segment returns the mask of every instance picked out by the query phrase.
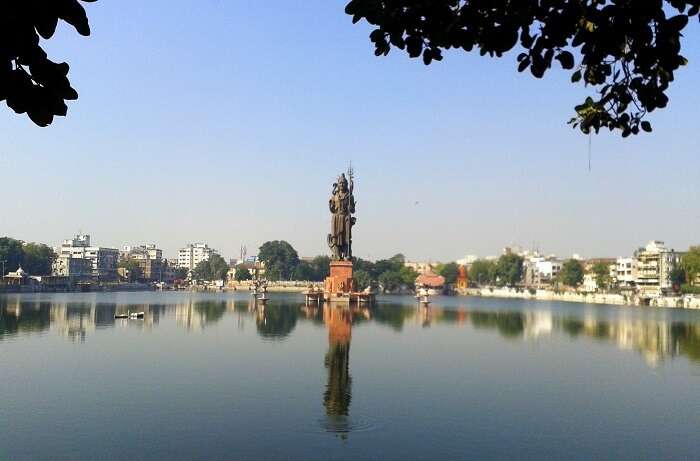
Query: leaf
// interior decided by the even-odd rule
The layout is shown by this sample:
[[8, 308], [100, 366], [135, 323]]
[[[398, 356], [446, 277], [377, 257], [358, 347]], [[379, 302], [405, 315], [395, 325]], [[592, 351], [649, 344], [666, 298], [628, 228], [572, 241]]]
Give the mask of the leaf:
[[556, 58], [560, 63], [563, 69], [568, 70], [574, 68], [574, 58], [571, 52], [566, 51], [562, 51]]
[[580, 81], [582, 76], [581, 70], [578, 70], [574, 72], [571, 77], [571, 82], [574, 83]]
[[649, 121], [642, 121], [641, 123], [641, 127], [644, 131], [649, 133], [652, 132], [652, 127]]

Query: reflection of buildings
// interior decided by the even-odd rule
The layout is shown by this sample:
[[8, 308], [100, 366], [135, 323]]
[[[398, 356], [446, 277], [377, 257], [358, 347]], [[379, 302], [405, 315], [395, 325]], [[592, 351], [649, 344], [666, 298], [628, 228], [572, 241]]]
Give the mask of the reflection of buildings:
[[525, 313], [524, 322], [524, 336], [527, 338], [537, 338], [537, 337], [551, 334], [553, 327], [553, 317], [551, 311], [536, 311]]
[[700, 325], [691, 325], [684, 323], [674, 323], [664, 320], [637, 318], [631, 319], [622, 317], [607, 319], [598, 318], [592, 309], [585, 313], [583, 318], [569, 317], [558, 317], [549, 311], [497, 313], [471, 312], [471, 318], [477, 327], [495, 327], [505, 336], [521, 335], [530, 339], [548, 335], [555, 331], [563, 331], [574, 337], [581, 335], [609, 341], [621, 349], [638, 351], [651, 367], [666, 359], [685, 354], [694, 360], [700, 359]]
[[199, 330], [203, 329], [206, 322], [206, 313], [194, 310], [194, 304], [191, 300], [188, 304], [178, 304], [176, 307], [176, 324], [180, 327], [182, 327], [188, 330]]
[[84, 342], [88, 333], [92, 333], [96, 328], [96, 324], [95, 320], [96, 314], [96, 304], [94, 303], [88, 306], [84, 305], [72, 306], [66, 302], [62, 304], [54, 304], [51, 309], [51, 329], [62, 335], [67, 337], [74, 341]]
[[188, 330], [202, 330], [207, 324], [211, 324], [220, 320], [223, 316], [230, 304], [225, 301], [217, 301], [213, 300], [207, 301], [194, 301], [190, 300], [186, 303], [176, 305], [175, 312], [177, 325]]
[[323, 398], [323, 402], [328, 420], [328, 430], [344, 432], [348, 430], [346, 418], [348, 416], [351, 399], [351, 384], [352, 380], [349, 371], [349, 355], [351, 336], [351, 327], [352, 311], [346, 307], [338, 307], [326, 304], [323, 308], [324, 321], [329, 333], [328, 339], [329, 345], [324, 362], [328, 375], [327, 383]]

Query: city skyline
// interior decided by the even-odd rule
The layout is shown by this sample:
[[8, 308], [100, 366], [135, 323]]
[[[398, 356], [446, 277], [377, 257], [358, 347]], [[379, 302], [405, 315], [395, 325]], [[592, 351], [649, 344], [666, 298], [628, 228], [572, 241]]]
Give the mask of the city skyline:
[[668, 109], [651, 115], [655, 133], [627, 139], [605, 133], [592, 137], [592, 169], [588, 170], [588, 139], [564, 123], [586, 90], [570, 86], [567, 73], [553, 70], [541, 81], [517, 72], [514, 55], [498, 61], [448, 52], [443, 62], [427, 67], [398, 53], [375, 59], [365, 25], [353, 26], [340, 6], [313, 0], [295, 10], [242, 2], [196, 5], [155, 2], [128, 6], [99, 2], [87, 5], [93, 36], [81, 39], [63, 25], [46, 45], [52, 57], [68, 60], [80, 100], [70, 103], [68, 116], [41, 130], [25, 117], [0, 117], [0, 167], [3, 172], [3, 216], [0, 234], [54, 245], [83, 229], [105, 247], [155, 241], [171, 256], [185, 243], [204, 240], [225, 255], [236, 255], [242, 243], [253, 249], [266, 240], [286, 239], [303, 255], [327, 254], [326, 235], [317, 228], [327, 221], [328, 183], [352, 161], [357, 173], [358, 222], [354, 234], [355, 255], [376, 260], [401, 252], [413, 260], [453, 260], [468, 254], [497, 255], [503, 246], [514, 245], [565, 255], [576, 252], [589, 257], [626, 255], [649, 240], [660, 239], [678, 250], [697, 243], [698, 141], [693, 115], [700, 98], [694, 91], [700, 54], [696, 28], [688, 29], [683, 52], [691, 64], [677, 73]]

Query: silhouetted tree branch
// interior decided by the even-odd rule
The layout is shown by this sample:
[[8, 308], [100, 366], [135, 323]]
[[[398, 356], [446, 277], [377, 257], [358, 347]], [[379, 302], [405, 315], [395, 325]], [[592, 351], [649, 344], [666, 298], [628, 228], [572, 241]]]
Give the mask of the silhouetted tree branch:
[[682, 32], [691, 17], [699, 16], [700, 0], [453, 0], [351, 0], [346, 7], [346, 13], [353, 16], [354, 24], [363, 19], [375, 28], [370, 35], [377, 56], [387, 55], [392, 47], [406, 51], [411, 58], [421, 57], [426, 65], [443, 59], [443, 50], [460, 49], [470, 52], [477, 48], [480, 54], [499, 57], [519, 45], [518, 71], [528, 70], [540, 79], [556, 60], [563, 69], [572, 70], [571, 80], [595, 87], [598, 94], [596, 98], [589, 97], [575, 108], [577, 115], [568, 122], [585, 133], [603, 128], [620, 131], [623, 137], [652, 129], [650, 123], [644, 119], [647, 114], [668, 104], [666, 91], [674, 78], [674, 72], [688, 62], [680, 53]]
[[[40, 38], [49, 39], [53, 36], [59, 20], [63, 20], [70, 24], [83, 36], [89, 36], [90, 30], [87, 15], [78, 0], [4, 0], [0, 8], [0, 101], [5, 100], [8, 106], [19, 114], [27, 113], [31, 120], [39, 126], [48, 126], [53, 120], [54, 116], [65, 116], [67, 112], [66, 100], [76, 100], [79, 94], [71, 86], [67, 76], [69, 69], [68, 63], [56, 63], [50, 60], [40, 45]], [[96, 0], [81, 0], [85, 2], [92, 2]]]

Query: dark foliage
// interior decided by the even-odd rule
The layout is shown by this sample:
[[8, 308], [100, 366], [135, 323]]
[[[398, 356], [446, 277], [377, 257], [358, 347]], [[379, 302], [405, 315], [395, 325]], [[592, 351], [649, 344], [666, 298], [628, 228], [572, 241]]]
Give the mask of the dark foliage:
[[377, 56], [387, 55], [392, 47], [404, 50], [411, 58], [421, 57], [426, 65], [443, 59], [443, 50], [456, 49], [499, 57], [516, 47], [521, 51], [517, 57], [519, 72], [528, 70], [539, 79], [555, 64], [572, 71], [571, 80], [596, 87], [598, 94], [596, 98], [588, 98], [576, 108], [576, 116], [569, 121], [586, 133], [604, 128], [620, 131], [623, 137], [651, 130], [651, 124], [643, 118], [650, 112], [667, 106], [668, 101], [667, 90], [674, 79], [674, 72], [688, 62], [680, 53], [682, 32], [690, 18], [699, 16], [700, 0], [523, 0], [514, 2], [503, 0], [351, 0], [346, 7], [346, 13], [352, 16], [355, 23], [364, 19], [374, 28], [370, 35]]
[[[40, 44], [40, 38], [49, 39], [53, 36], [59, 20], [65, 21], [73, 26], [79, 34], [87, 37], [90, 33], [88, 19], [84, 9], [78, 0], [4, 0], [0, 7], [0, 101], [5, 101], [9, 107], [19, 114], [27, 114], [34, 123], [40, 126], [48, 126], [53, 120], [54, 116], [65, 116], [67, 112], [66, 100], [76, 100], [79, 94], [72, 87], [67, 77], [69, 69], [68, 63], [56, 63], [50, 60]], [[96, 0], [81, 0], [85, 2], [91, 2]]]

